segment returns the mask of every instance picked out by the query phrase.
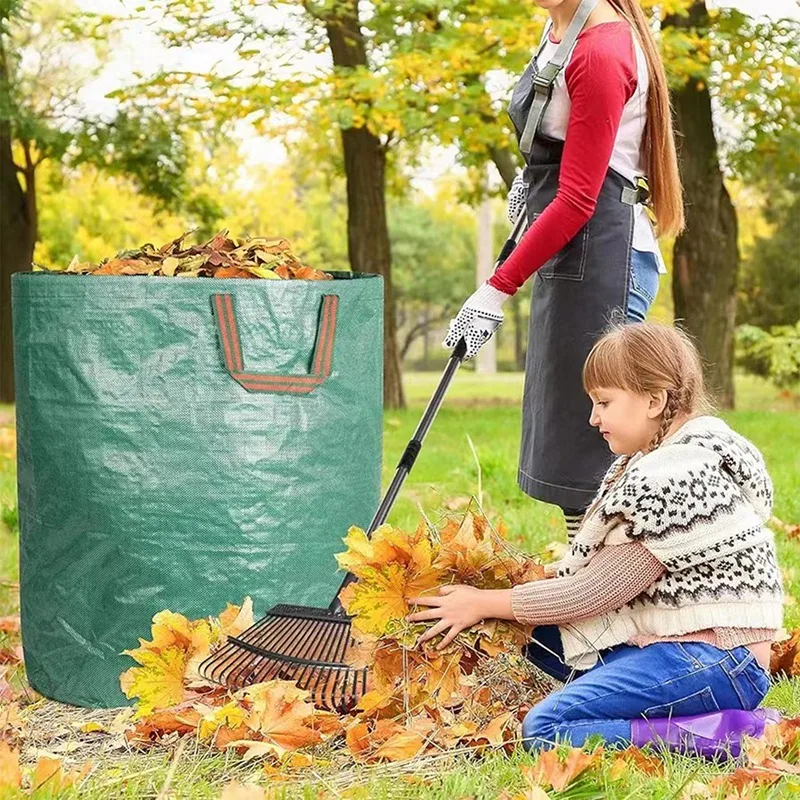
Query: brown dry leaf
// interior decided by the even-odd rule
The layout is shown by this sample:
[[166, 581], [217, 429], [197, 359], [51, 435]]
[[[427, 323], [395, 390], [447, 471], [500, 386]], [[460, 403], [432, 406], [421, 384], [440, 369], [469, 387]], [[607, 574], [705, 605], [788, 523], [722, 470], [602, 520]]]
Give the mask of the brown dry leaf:
[[800, 628], [791, 632], [788, 639], [773, 643], [771, 652], [770, 669], [771, 674], [776, 675], [785, 674], [789, 677], [800, 676]]
[[363, 763], [370, 763], [378, 761], [405, 761], [420, 755], [427, 745], [427, 738], [432, 732], [435, 726], [432, 720], [423, 715], [415, 716], [408, 728], [395, 719], [384, 719], [367, 722], [357, 722], [349, 726], [346, 731], [346, 744], [354, 759]]
[[74, 785], [88, 775], [92, 768], [91, 762], [86, 762], [80, 770], [64, 773], [62, 762], [58, 759], [54, 759], [47, 757], [41, 757], [36, 764], [31, 781], [31, 793], [43, 789], [54, 794], [65, 790]]
[[[616, 753], [611, 766], [611, 772], [617, 771], [621, 774], [627, 771], [628, 766], [634, 766], [641, 771], [648, 775], [659, 776], [664, 775], [664, 764], [662, 760], [655, 755], [646, 753], [634, 746], [631, 746]], [[617, 779], [612, 777], [612, 781]]]
[[237, 781], [232, 781], [223, 788], [220, 800], [265, 800], [266, 796], [265, 790], [261, 787], [251, 784], [243, 784]]
[[6, 741], [0, 741], [0, 789], [17, 789], [21, 787], [22, 779], [22, 774], [20, 766], [20, 755], [18, 750], [11, 747]]
[[513, 732], [511, 731], [512, 723], [516, 721], [513, 712], [504, 712], [491, 720], [474, 735], [465, 737], [464, 742], [467, 746], [478, 748], [478, 752], [483, 752], [486, 746], [497, 748], [503, 746], [508, 746], [513, 737]]
[[182, 735], [195, 731], [201, 722], [201, 715], [194, 709], [185, 705], [181, 707], [157, 711], [137, 720], [133, 729], [126, 732], [126, 737], [129, 742], [148, 744], [155, 742], [168, 734], [175, 733]]
[[[0, 617], [0, 632], [5, 633], [13, 633], [11, 634], [19, 633], [20, 629], [20, 619], [19, 615], [8, 616]], [[0, 448], [2, 447], [2, 443], [0, 443]]]
[[16, 645], [0, 648], [0, 665], [17, 665], [23, 663], [24, 659], [23, 650], [21, 645]]
[[597, 762], [602, 751], [598, 749], [590, 753], [585, 753], [580, 748], [570, 747], [564, 758], [560, 758], [557, 750], [549, 750], [540, 752], [536, 762], [532, 767], [521, 767], [524, 776], [532, 785], [555, 789], [560, 792], [582, 773]]
[[[275, 680], [249, 687], [237, 693], [237, 697], [242, 697], [252, 705], [244, 723], [264, 738], [264, 742], [273, 753], [279, 757], [290, 751], [318, 743], [331, 736], [335, 732], [331, 723], [331, 715], [318, 712], [309, 700], [310, 693], [297, 687], [292, 682]], [[250, 747], [250, 752], [263, 749]], [[337, 720], [336, 731], [341, 730]]]
[[234, 278], [255, 279], [256, 275], [246, 270], [231, 266], [232, 267], [222, 267], [216, 270], [213, 277], [221, 279], [226, 278]]

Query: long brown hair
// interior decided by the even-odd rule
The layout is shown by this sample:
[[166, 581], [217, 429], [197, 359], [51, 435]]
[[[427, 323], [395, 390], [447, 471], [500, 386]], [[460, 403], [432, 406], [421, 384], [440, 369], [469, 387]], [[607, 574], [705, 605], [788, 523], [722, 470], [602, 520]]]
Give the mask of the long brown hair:
[[[659, 428], [647, 449], [647, 453], [658, 447], [667, 435], [676, 417], [684, 415], [690, 417], [710, 411], [712, 407], [705, 390], [701, 360], [697, 348], [687, 334], [678, 328], [646, 322], [615, 325], [595, 343], [584, 365], [582, 375], [583, 385], [586, 393], [603, 388], [617, 388], [640, 394], [645, 394], [662, 390], [666, 391], [666, 404], [661, 416]], [[623, 473], [629, 459], [623, 457], [615, 474], [610, 479], [611, 484]]]
[[663, 64], [647, 18], [637, 0], [608, 0], [615, 10], [627, 20], [637, 34], [646, 59], [649, 76], [649, 88], [647, 102], [647, 118], [643, 138], [645, 161], [653, 208], [657, 221], [658, 235], [676, 235], [684, 229], [683, 193], [679, 174], [667, 80]]

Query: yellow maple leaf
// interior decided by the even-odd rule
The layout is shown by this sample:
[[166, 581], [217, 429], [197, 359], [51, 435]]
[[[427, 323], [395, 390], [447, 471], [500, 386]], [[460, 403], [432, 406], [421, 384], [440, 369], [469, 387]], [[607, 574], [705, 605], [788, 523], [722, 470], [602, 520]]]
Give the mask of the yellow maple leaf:
[[236, 701], [234, 700], [218, 708], [196, 705], [195, 707], [202, 715], [198, 730], [199, 739], [204, 740], [216, 735], [220, 728], [238, 728], [243, 725], [247, 716], [247, 711]]
[[410, 612], [408, 600], [440, 584], [441, 572], [433, 569], [421, 572], [414, 571], [410, 573], [400, 564], [390, 564], [380, 570], [368, 567], [363, 568], [363, 578], [352, 585], [351, 591], [342, 593], [341, 599], [347, 613], [354, 616], [353, 626], [363, 633], [381, 635], [385, 633], [390, 622], [403, 621]]
[[123, 651], [141, 666], [131, 668], [120, 676], [120, 686], [128, 698], [138, 697], [137, 717], [145, 716], [155, 709], [164, 708], [180, 703], [185, 698], [185, 680], [197, 678], [196, 667], [208, 655], [214, 632], [209, 620], [190, 621], [182, 615], [164, 609], [153, 617], [151, 632], [152, 640], [139, 639], [139, 648]]
[[181, 702], [185, 694], [184, 680], [188, 658], [188, 652], [173, 646], [157, 652], [142, 648], [136, 651], [124, 651], [142, 666], [130, 668], [119, 677], [122, 690], [129, 699], [138, 698], [136, 718], [142, 718], [157, 709], [164, 709]]

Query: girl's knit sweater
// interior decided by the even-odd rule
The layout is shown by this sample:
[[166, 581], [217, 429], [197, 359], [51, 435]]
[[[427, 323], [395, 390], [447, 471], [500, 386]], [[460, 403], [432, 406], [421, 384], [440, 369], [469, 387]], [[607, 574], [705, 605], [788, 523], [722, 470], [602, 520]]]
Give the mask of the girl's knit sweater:
[[703, 416], [688, 421], [651, 453], [634, 455], [619, 479], [611, 481], [619, 463], [612, 465], [566, 556], [558, 564], [558, 577], [542, 584], [525, 584], [512, 589], [512, 608], [520, 622], [556, 621], [536, 617], [536, 600], [548, 584], [572, 584], [573, 594], [587, 576], [623, 557], [633, 559], [642, 579], [627, 596], [623, 587], [609, 591], [616, 581], [609, 574], [608, 587], [594, 597], [611, 595], [592, 616], [579, 613], [560, 624], [566, 664], [584, 670], [596, 664], [598, 651], [629, 641], [642, 644], [661, 639], [678, 639], [702, 632], [697, 638], [725, 647], [766, 638], [782, 624], [782, 588], [772, 534], [764, 525], [771, 513], [772, 486], [761, 456], [754, 446], [715, 417]]

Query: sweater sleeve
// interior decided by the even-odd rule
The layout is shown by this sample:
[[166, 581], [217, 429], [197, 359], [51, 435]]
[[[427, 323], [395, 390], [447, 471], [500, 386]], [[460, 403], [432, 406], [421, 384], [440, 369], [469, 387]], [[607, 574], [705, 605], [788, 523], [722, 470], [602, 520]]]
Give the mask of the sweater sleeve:
[[633, 95], [637, 82], [637, 70], [631, 31], [627, 25], [600, 25], [583, 32], [564, 73], [571, 104], [556, 196], [530, 226], [513, 252], [488, 281], [497, 289], [512, 296], [535, 271], [564, 247], [591, 218], [609, 165], [625, 104]]
[[665, 567], [644, 547], [638, 543], [604, 546], [584, 568], [571, 576], [531, 582], [513, 587], [511, 591], [512, 611], [518, 622], [535, 625], [560, 624], [591, 618], [621, 607], [640, 594], [663, 574]]

